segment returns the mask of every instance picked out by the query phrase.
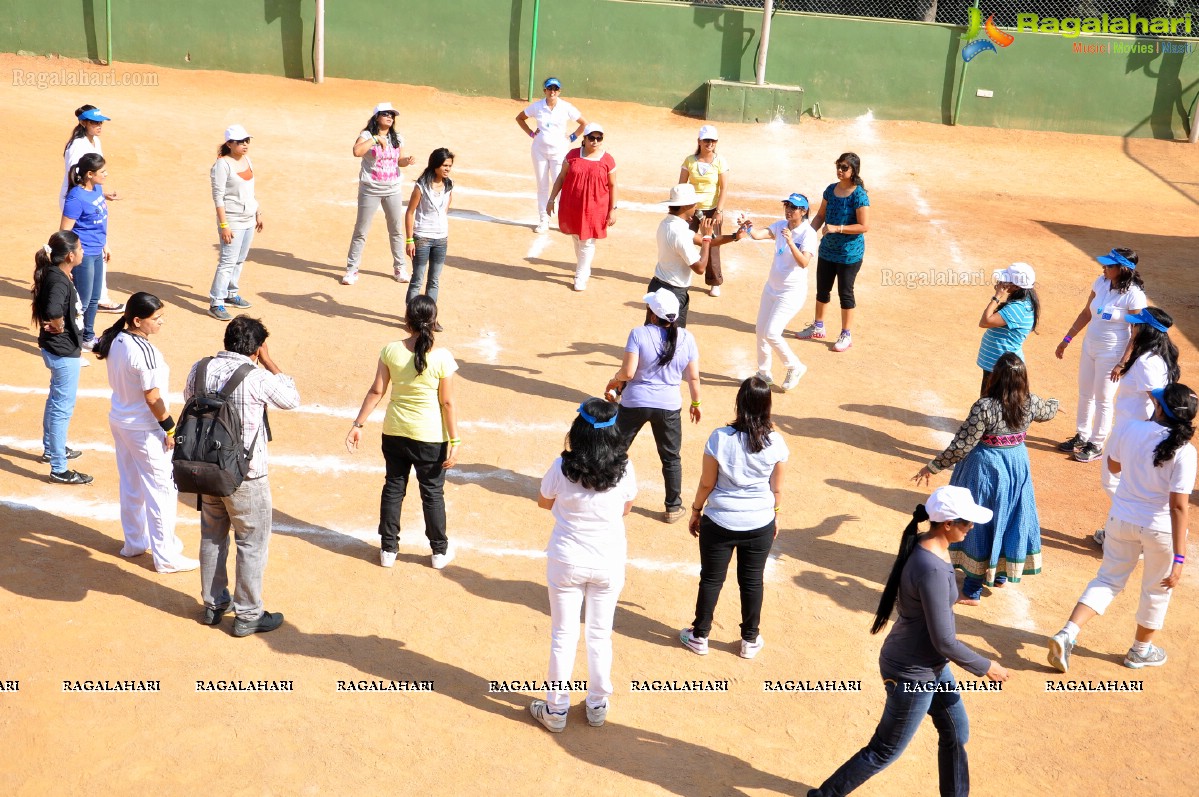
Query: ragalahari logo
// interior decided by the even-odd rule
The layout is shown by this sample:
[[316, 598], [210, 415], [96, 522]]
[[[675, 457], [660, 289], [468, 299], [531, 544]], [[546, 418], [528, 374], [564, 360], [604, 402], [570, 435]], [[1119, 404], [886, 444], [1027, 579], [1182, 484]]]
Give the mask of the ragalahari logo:
[[[961, 55], [964, 62], [969, 62], [978, 55], [986, 51], [997, 52], [996, 46], [1005, 48], [1012, 44], [1014, 40], [1013, 36], [1001, 30], [995, 25], [993, 15], [988, 16], [984, 27], [981, 23], [982, 16], [980, 10], [976, 6], [969, 9], [969, 24], [964, 38], [969, 42], [963, 47]], [[980, 36], [980, 30], [985, 32], [985, 36]]]

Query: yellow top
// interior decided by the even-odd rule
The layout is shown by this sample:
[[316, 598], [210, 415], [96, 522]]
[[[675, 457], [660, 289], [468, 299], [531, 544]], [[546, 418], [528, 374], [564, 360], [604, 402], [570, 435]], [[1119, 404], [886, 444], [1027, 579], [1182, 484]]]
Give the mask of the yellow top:
[[436, 347], [427, 354], [426, 367], [420, 375], [416, 374], [415, 355], [400, 341], [395, 341], [382, 348], [380, 359], [389, 369], [392, 386], [391, 396], [384, 419], [383, 434], [404, 437], [421, 442], [437, 443], [446, 442], [449, 438], [441, 412], [438, 391], [440, 381], [452, 375], [458, 367], [449, 350]]
[[689, 177], [688, 181], [695, 189], [699, 199], [698, 207], [703, 210], [709, 210], [715, 207], [719, 176], [729, 170], [729, 166], [723, 157], [718, 154], [710, 165], [698, 160], [697, 156], [691, 155], [685, 159], [682, 168], [688, 172]]

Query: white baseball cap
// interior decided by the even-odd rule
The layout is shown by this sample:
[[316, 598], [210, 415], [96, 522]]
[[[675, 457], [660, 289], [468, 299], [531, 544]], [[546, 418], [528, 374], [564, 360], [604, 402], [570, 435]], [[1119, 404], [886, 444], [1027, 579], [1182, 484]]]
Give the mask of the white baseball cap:
[[698, 134], [698, 139], [701, 140], [707, 139], [718, 140], [719, 138], [718, 132], [716, 127], [712, 125], [702, 125]]
[[663, 320], [672, 321], [678, 317], [680, 306], [678, 298], [670, 291], [665, 288], [660, 288], [655, 291], [644, 296], [643, 300], [654, 314]]
[[605, 132], [601, 124], [592, 122], [586, 125], [583, 132], [584, 136], [594, 133], [604, 134]]
[[1032, 288], [1035, 283], [1035, 272], [1032, 266], [1023, 262], [1017, 262], [1005, 269], [998, 269], [993, 272], [993, 281], [998, 282], [1007, 282], [1024, 289]]
[[924, 504], [930, 519], [935, 522], [941, 522], [959, 519], [967, 520], [976, 523], [987, 523], [993, 518], [993, 511], [975, 503], [968, 488], [957, 486], [944, 486], [935, 490]]
[[241, 124], [235, 124], [226, 128], [224, 135], [224, 141], [239, 141], [252, 137]]
[[372, 115], [376, 115], [382, 112], [389, 112], [393, 114], [399, 114], [390, 102], [381, 102], [374, 107]]
[[661, 203], [673, 207], [684, 206], [698, 204], [698, 197], [694, 187], [690, 183], [676, 184], [671, 190], [669, 199]]

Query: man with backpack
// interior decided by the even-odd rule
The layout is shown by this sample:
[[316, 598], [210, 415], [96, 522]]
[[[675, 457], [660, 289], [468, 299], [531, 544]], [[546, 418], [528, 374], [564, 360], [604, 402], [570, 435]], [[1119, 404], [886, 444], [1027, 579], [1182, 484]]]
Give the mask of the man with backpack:
[[[193, 396], [210, 399], [215, 404], [226, 398], [231, 410], [235, 409], [247, 461], [240, 464], [245, 474], [234, 473], [233, 483], [241, 482], [229, 495], [201, 494], [201, 539], [199, 556], [205, 612], [202, 623], [217, 626], [232, 603], [236, 616], [233, 633], [239, 637], [270, 631], [282, 624], [283, 614], [264, 611], [262, 599], [262, 581], [267, 559], [272, 520], [272, 503], [269, 483], [267, 444], [270, 432], [266, 416], [267, 406], [285, 410], [297, 408], [300, 398], [293, 379], [282, 373], [271, 357], [265, 342], [269, 334], [260, 320], [239, 315], [224, 328], [224, 351], [196, 363], [189, 374], [184, 393], [185, 402], [192, 403]], [[236, 583], [232, 600], [228, 590], [227, 560], [231, 527], [236, 543]], [[241, 380], [226, 397], [219, 393], [232, 380]], [[195, 385], [198, 372], [205, 373], [204, 385]], [[187, 407], [180, 417], [180, 427], [186, 426]], [[180, 476], [180, 461], [176, 456], [176, 477]], [[250, 365], [252, 370], [239, 371], [243, 365]]]

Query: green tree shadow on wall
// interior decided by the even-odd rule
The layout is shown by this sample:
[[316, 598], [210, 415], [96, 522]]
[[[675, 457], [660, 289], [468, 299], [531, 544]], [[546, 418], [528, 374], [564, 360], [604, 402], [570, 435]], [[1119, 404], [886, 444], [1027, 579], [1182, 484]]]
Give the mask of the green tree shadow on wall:
[[[707, 101], [707, 80], [714, 79], [737, 81], [742, 80], [742, 71], [745, 55], [757, 38], [758, 28], [746, 26], [745, 11], [735, 8], [696, 5], [693, 14], [693, 24], [699, 28], [706, 28], [710, 26], [721, 34], [719, 74], [699, 76], [702, 82], [682, 100], [673, 107], [673, 111], [688, 116], [702, 117], [706, 111]], [[760, 14], [755, 13], [755, 18], [759, 18]]]
[[305, 31], [302, 10], [302, 6], [305, 0], [264, 0], [264, 19], [269, 24], [278, 19], [279, 23], [283, 75], [289, 78], [304, 79], [309, 76], [305, 68], [304, 35]]

